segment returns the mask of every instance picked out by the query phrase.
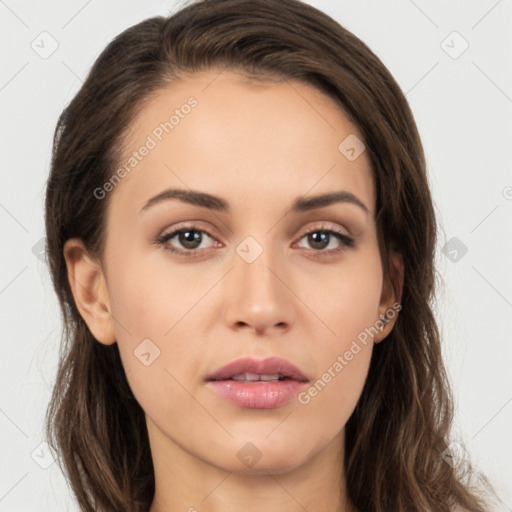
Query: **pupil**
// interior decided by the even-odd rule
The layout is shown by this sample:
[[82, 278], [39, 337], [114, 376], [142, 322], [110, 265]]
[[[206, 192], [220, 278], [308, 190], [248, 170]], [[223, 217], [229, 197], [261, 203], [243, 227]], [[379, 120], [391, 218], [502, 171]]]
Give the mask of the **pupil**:
[[189, 249], [195, 249], [200, 245], [201, 241], [201, 236], [202, 236], [200, 232], [193, 230], [180, 233], [179, 238], [181, 244], [185, 247]]
[[324, 232], [313, 232], [313, 233], [308, 234], [309, 242], [313, 248], [323, 249], [328, 246], [329, 240], [329, 234]]

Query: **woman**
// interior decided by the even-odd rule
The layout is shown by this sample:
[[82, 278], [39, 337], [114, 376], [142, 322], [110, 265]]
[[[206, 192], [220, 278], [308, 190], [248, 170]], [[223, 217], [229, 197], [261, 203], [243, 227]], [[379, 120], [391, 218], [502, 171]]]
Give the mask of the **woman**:
[[194, 2], [172, 16], [151, 18], [123, 32], [100, 54], [83, 86], [58, 121], [46, 200], [47, 243], [52, 276], [64, 315], [65, 339], [57, 380], [47, 415], [47, 430], [82, 510], [161, 512], [171, 510], [360, 511], [480, 511], [487, 506], [468, 480], [472, 466], [447, 463], [447, 442], [453, 414], [452, 398], [441, 357], [439, 333], [432, 312], [436, 227], [421, 141], [405, 97], [384, 65], [362, 42], [322, 12], [295, 0], [219, 0]]

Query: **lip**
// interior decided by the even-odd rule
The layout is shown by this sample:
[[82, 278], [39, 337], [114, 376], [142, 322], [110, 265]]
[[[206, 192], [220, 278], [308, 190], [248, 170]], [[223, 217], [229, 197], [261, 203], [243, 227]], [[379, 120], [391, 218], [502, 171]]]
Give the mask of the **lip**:
[[[309, 380], [301, 370], [288, 361], [278, 357], [273, 357], [262, 360], [245, 358], [234, 361], [223, 367], [205, 379], [208, 386], [222, 397], [242, 407], [251, 408], [269, 409], [278, 407], [286, 403], [303, 388], [308, 384]], [[274, 381], [261, 381], [249, 382], [237, 381], [230, 379], [234, 376], [246, 372], [260, 374], [280, 374], [286, 377], [286, 380]]]
[[234, 361], [228, 364], [206, 378], [207, 381], [217, 380], [225, 380], [230, 379], [234, 376], [246, 372], [258, 374], [266, 374], [270, 375], [279, 373], [284, 376], [299, 382], [309, 382], [309, 380], [301, 370], [285, 359], [278, 357], [271, 357], [263, 360], [259, 360], [252, 358], [242, 358]]

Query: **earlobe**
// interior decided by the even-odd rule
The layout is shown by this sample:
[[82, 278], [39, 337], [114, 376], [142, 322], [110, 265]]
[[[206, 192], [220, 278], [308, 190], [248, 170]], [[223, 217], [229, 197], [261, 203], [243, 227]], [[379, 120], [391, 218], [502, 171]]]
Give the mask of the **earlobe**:
[[110, 311], [110, 304], [104, 274], [100, 263], [90, 256], [81, 239], [74, 238], [66, 241], [64, 248], [64, 255], [66, 262], [70, 287], [78, 310], [95, 339], [108, 346], [116, 342], [113, 318]]
[[378, 343], [384, 340], [391, 332], [397, 319], [401, 306], [401, 300], [403, 287], [404, 273], [404, 268], [402, 255], [393, 251], [390, 255], [391, 265], [390, 273], [388, 279], [385, 279], [382, 290], [381, 299], [379, 306], [379, 317], [378, 324], [380, 332], [374, 337], [374, 343]]

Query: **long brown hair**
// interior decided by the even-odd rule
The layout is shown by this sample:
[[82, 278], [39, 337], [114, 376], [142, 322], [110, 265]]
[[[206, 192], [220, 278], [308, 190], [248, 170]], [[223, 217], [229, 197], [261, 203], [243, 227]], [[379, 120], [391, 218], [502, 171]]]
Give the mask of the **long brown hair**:
[[405, 270], [400, 314], [388, 339], [374, 346], [368, 377], [356, 408], [346, 426], [345, 470], [349, 500], [362, 512], [450, 511], [457, 504], [471, 512], [487, 508], [481, 497], [443, 457], [453, 417], [453, 399], [441, 355], [440, 337], [432, 309], [436, 279], [433, 262], [436, 240], [436, 224], [422, 145], [408, 102], [386, 67], [364, 43], [324, 13], [297, 0], [205, 0], [192, 3], [171, 16], [150, 18], [124, 31], [109, 44], [95, 62], [85, 82], [59, 118], [55, 132], [51, 169], [47, 187], [45, 219], [50, 270], [63, 315], [63, 338], [57, 378], [46, 416], [47, 435], [83, 511], [148, 511], [156, 488], [144, 414], [127, 382], [116, 344], [106, 346], [96, 341], [78, 311], [69, 286], [63, 248], [66, 239], [79, 236], [91, 253], [101, 259], [105, 238], [105, 221], [108, 198], [99, 201], [92, 192], [106, 182], [117, 168], [128, 126], [153, 92], [190, 71], [233, 68], [247, 75], [310, 83], [335, 101], [362, 133], [372, 166], [377, 195], [376, 220], [385, 277], [396, 283], [389, 257], [391, 249], [401, 253]]

